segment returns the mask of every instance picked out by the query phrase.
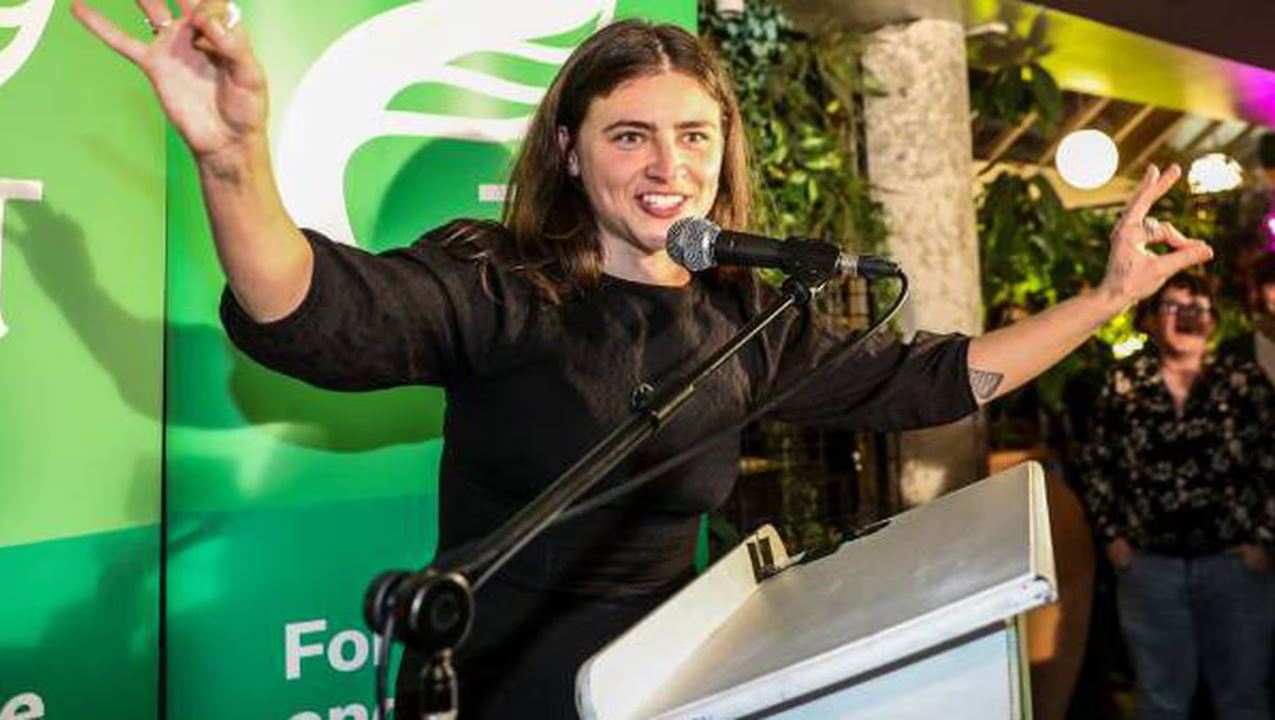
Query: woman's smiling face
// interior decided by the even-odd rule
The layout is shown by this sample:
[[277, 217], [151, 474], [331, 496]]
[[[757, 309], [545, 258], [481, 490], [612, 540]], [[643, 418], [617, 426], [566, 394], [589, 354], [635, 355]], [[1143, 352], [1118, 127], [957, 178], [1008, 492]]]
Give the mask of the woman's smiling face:
[[695, 78], [672, 70], [624, 81], [609, 94], [593, 99], [569, 153], [569, 172], [578, 177], [593, 210], [602, 246], [604, 271], [619, 277], [663, 283], [687, 276], [664, 252], [668, 227], [678, 218], [707, 215], [716, 200], [723, 155], [722, 108]]

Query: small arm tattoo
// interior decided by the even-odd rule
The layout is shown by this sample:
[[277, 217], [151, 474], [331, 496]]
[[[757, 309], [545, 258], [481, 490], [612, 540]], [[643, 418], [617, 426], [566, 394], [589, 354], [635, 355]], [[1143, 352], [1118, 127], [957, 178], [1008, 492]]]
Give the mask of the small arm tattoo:
[[981, 402], [986, 402], [992, 399], [1004, 378], [1002, 373], [989, 372], [975, 369], [970, 369], [970, 383], [974, 396]]

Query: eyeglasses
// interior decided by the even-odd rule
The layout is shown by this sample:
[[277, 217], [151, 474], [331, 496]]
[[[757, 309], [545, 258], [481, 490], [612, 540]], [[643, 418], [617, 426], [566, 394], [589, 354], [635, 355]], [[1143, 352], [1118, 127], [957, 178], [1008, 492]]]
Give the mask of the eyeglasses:
[[1159, 302], [1157, 310], [1161, 313], [1166, 315], [1197, 318], [1206, 315], [1212, 315], [1214, 311], [1211, 306], [1201, 303], [1185, 303], [1169, 300]]

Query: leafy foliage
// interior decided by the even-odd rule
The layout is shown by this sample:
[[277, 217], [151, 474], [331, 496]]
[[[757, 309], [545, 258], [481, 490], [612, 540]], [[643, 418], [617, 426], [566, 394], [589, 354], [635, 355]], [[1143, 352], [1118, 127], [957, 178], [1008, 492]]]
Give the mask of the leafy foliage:
[[999, 23], [1002, 31], [978, 35], [969, 42], [967, 50], [971, 72], [970, 102], [974, 119], [993, 119], [1015, 126], [1029, 113], [1035, 112], [1047, 133], [1058, 129], [1063, 109], [1063, 95], [1054, 78], [1038, 61], [1053, 49], [1047, 44], [1048, 20], [1043, 10], [1027, 23], [1028, 28], [1025, 34], [1018, 30], [1024, 23], [1021, 6], [1006, 3], [1001, 9]]
[[757, 230], [771, 235], [822, 238], [859, 252], [882, 248], [886, 233], [881, 206], [870, 197], [868, 182], [860, 171], [856, 95], [872, 88], [859, 69], [857, 38], [841, 32], [811, 37], [795, 30], [779, 6], [754, 0], [743, 14], [722, 16], [702, 4], [700, 17], [703, 34], [717, 47], [734, 81], [748, 135], [758, 209]]
[[[870, 79], [860, 72], [858, 38], [842, 32], [814, 35], [799, 33], [776, 3], [750, 0], [744, 14], [719, 16], [708, 3], [700, 6], [700, 32], [715, 45], [733, 80], [748, 137], [757, 212], [753, 223], [756, 231], [775, 236], [820, 238], [859, 252], [879, 252], [884, 246], [887, 233], [882, 206], [870, 197], [870, 186], [860, 167], [858, 95], [876, 91]], [[756, 428], [765, 454], [781, 462], [777, 472], [782, 498], [780, 529], [792, 547], [833, 548], [841, 538], [840, 528], [824, 519], [821, 508], [825, 494], [817, 468], [801, 459], [805, 443], [800, 430], [778, 423], [763, 423]]]
[[1101, 278], [1107, 254], [1107, 237], [1116, 220], [1112, 211], [1069, 211], [1043, 175], [1027, 177], [1006, 173], [1000, 175], [984, 189], [978, 209], [983, 295], [988, 307], [1007, 305], [1026, 307], [1047, 306], [1085, 287], [1095, 285]]
[[[983, 300], [989, 311], [988, 328], [1010, 323], [1021, 314], [1037, 312], [1100, 282], [1108, 254], [1108, 238], [1117, 218], [1113, 210], [1068, 210], [1046, 178], [1040, 175], [1026, 177], [1004, 172], [984, 188], [977, 210]], [[1046, 408], [1061, 410], [1065, 384], [1071, 376], [1103, 362], [1102, 351], [1089, 345], [1034, 381], [1035, 389]], [[1135, 334], [1132, 325], [1126, 319], [1103, 328], [1100, 334], [1104, 347], [1125, 342]]]

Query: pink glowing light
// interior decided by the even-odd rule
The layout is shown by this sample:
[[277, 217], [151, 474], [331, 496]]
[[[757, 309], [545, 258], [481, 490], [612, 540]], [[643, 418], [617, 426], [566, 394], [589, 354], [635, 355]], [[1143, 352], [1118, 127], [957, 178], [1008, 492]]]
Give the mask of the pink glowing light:
[[1261, 68], [1240, 65], [1236, 67], [1234, 74], [1234, 84], [1237, 95], [1236, 102], [1242, 115], [1268, 126], [1275, 125], [1275, 73]]

